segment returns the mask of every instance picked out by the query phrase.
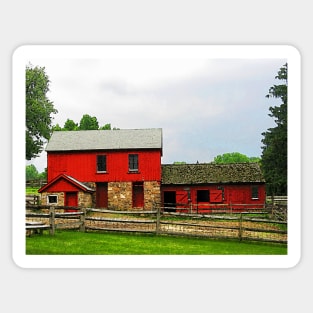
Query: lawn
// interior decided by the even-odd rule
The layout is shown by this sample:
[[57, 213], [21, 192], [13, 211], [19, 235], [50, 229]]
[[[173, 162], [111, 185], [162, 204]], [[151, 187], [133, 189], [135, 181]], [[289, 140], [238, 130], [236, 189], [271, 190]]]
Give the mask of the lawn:
[[26, 187], [26, 195], [39, 195], [38, 190], [41, 188], [39, 187]]
[[26, 237], [26, 254], [29, 255], [287, 255], [287, 245], [256, 242], [241, 242], [230, 240], [216, 240], [212, 239], [149, 235], [143, 234], [103, 233], [93, 232], [85, 233], [74, 231], [57, 231], [54, 236], [49, 236], [46, 231], [43, 235], [33, 235], [30, 237]]

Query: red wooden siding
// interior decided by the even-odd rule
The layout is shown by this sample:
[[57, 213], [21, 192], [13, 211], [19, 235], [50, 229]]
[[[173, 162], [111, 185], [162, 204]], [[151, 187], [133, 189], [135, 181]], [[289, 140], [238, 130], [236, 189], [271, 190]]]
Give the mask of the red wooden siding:
[[[82, 182], [103, 182], [126, 181], [161, 181], [161, 150], [132, 150], [130, 151], [91, 151], [81, 152], [49, 152], [47, 156], [48, 181], [50, 181], [62, 173], [69, 175]], [[129, 164], [128, 155], [130, 154], [138, 154], [138, 159], [139, 167], [138, 172], [129, 171]], [[97, 173], [97, 155], [106, 155], [106, 173]]]

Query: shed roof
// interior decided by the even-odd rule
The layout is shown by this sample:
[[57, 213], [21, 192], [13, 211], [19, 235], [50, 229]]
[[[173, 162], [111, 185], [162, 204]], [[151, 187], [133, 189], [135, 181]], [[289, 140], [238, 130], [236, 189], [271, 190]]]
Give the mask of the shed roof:
[[70, 131], [54, 131], [45, 149], [47, 152], [52, 151], [64, 151], [87, 150], [105, 150], [128, 149], [162, 149], [162, 128], [152, 128], [150, 129], [133, 129], [111, 130], [92, 130]]
[[197, 184], [220, 183], [266, 183], [258, 163], [243, 163], [221, 164], [206, 163], [208, 164], [166, 164], [162, 165], [162, 184]]
[[84, 191], [89, 192], [93, 192], [94, 190], [85, 184], [79, 181], [71, 176], [64, 174], [60, 174], [60, 175], [56, 177], [51, 181], [45, 185], [41, 187], [38, 191], [40, 193], [46, 190], [53, 185], [59, 181], [63, 179], [70, 183], [70, 184], [74, 185], [78, 188]]

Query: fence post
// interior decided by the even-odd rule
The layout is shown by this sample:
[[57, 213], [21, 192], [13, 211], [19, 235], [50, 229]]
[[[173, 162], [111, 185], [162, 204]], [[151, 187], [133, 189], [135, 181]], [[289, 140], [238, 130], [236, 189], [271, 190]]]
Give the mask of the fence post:
[[161, 210], [161, 206], [157, 206], [157, 210], [156, 221], [156, 234], [158, 235], [160, 231], [160, 224]]
[[240, 213], [239, 226], [239, 241], [242, 241], [242, 213]]
[[83, 214], [81, 215], [80, 216], [80, 232], [84, 232], [86, 231], [85, 222], [86, 212], [86, 208], [82, 208], [82, 210]]
[[50, 235], [54, 235], [55, 233], [55, 209], [54, 207], [50, 207], [50, 216], [49, 218], [50, 222], [49, 220], [50, 224]]

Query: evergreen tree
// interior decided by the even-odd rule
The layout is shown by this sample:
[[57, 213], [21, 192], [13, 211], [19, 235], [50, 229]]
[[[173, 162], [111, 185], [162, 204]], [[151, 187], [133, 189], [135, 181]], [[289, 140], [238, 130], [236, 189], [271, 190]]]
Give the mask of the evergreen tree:
[[278, 71], [278, 75], [274, 78], [284, 82], [281, 84], [272, 86], [269, 90], [269, 94], [265, 96], [268, 98], [272, 97], [281, 99], [281, 105], [269, 108], [270, 112], [269, 116], [274, 118], [274, 120], [277, 126], [273, 128], [269, 128], [266, 132], [262, 133], [263, 137], [262, 142], [263, 143], [261, 160], [262, 168], [267, 185], [267, 192], [271, 195], [287, 195], [287, 157], [288, 153], [287, 148], [287, 100], [288, 78], [288, 66], [287, 63]]

